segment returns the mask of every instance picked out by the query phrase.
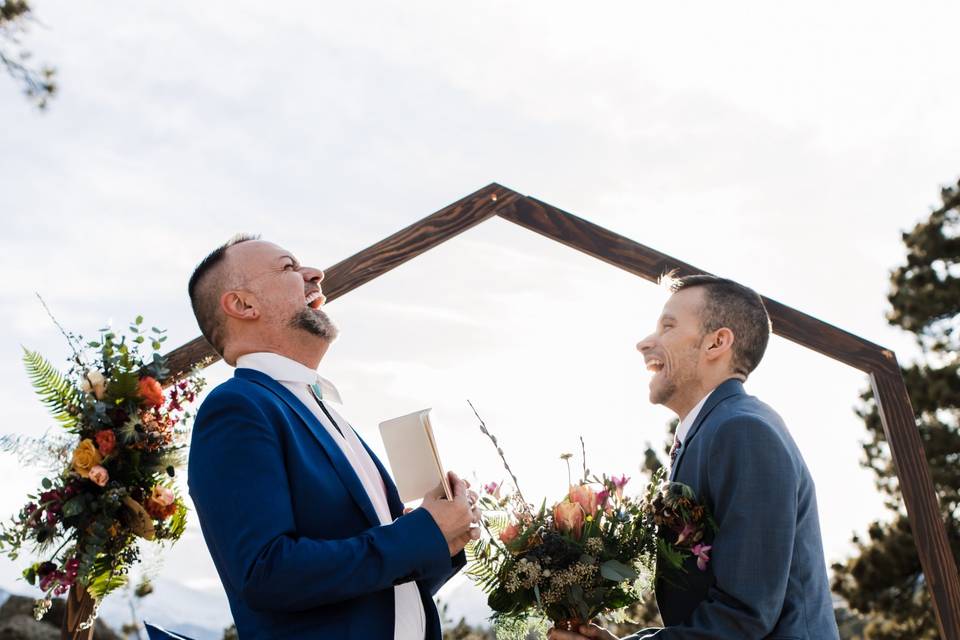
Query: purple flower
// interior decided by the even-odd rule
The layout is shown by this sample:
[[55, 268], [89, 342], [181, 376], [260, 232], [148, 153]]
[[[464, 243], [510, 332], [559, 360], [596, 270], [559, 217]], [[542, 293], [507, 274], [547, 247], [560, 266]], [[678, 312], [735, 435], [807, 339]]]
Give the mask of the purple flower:
[[615, 493], [618, 499], [622, 499], [624, 486], [629, 482], [630, 478], [624, 474], [619, 477], [619, 478], [615, 476], [611, 477], [610, 481], [614, 487]]
[[79, 568], [79, 561], [75, 556], [65, 563], [65, 581], [71, 585], [74, 583], [77, 577]]
[[607, 502], [610, 496], [610, 492], [609, 489], [604, 488], [597, 493], [597, 501], [600, 506], [605, 508], [607, 506]]
[[692, 552], [697, 558], [697, 565], [699, 570], [705, 571], [710, 560], [708, 553], [713, 547], [709, 545], [699, 544], [692, 548]]

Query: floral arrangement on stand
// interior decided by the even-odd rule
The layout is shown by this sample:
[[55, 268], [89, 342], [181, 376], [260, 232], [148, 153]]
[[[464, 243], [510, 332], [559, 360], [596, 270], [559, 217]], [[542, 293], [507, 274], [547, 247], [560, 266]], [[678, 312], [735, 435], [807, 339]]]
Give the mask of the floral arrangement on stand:
[[707, 569], [709, 546], [703, 544], [713, 523], [706, 508], [697, 504], [689, 487], [681, 484], [664, 482], [663, 472], [655, 473], [641, 498], [631, 497], [623, 491], [630, 479], [626, 476], [591, 475], [584, 459], [582, 476], [574, 483], [570, 471], [570, 453], [560, 456], [567, 464], [569, 489], [563, 499], [549, 506], [545, 500], [538, 509], [525, 500], [499, 443], [477, 413], [481, 431], [492, 441], [513, 483], [513, 491], [506, 491], [502, 482], [486, 484], [479, 502], [486, 512], [482, 523], [486, 534], [468, 547], [469, 567], [466, 574], [486, 592], [497, 638], [526, 638], [531, 624], [544, 628], [547, 621], [557, 628], [572, 629], [599, 616], [622, 621], [624, 609], [639, 602], [656, 580], [671, 571], [684, 571], [684, 561], [693, 554], [702, 553], [700, 571]]
[[[40, 619], [51, 606], [51, 598], [70, 592], [90, 612], [78, 626], [88, 630], [94, 621], [100, 600], [126, 583], [128, 570], [140, 560], [139, 540], [173, 544], [185, 530], [187, 510], [172, 480], [184, 461], [188, 421], [191, 416], [187, 409], [205, 384], [195, 372], [171, 381], [165, 391], [160, 382], [170, 375], [160, 350], [166, 338], [162, 329], [145, 330], [140, 316], [130, 326], [130, 336], [122, 336], [103, 328], [98, 340], [86, 342], [58, 326], [72, 349], [70, 369], [64, 374], [36, 352], [24, 349], [24, 362], [33, 387], [66, 434], [29, 438], [6, 436], [0, 440], [0, 450], [19, 453], [29, 462], [45, 462], [52, 472], [15, 517], [0, 527], [0, 551], [15, 561], [27, 549], [33, 557], [22, 573], [26, 581], [43, 591], [34, 610]], [[153, 349], [149, 357], [141, 353], [148, 344]]]

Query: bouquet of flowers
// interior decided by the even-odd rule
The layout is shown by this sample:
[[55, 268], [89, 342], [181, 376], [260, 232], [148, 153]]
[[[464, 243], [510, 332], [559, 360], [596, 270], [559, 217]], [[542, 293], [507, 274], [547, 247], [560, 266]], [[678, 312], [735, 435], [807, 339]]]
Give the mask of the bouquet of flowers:
[[705, 570], [709, 559], [705, 536], [713, 523], [706, 508], [696, 503], [691, 489], [684, 484], [665, 482], [663, 470], [654, 474], [642, 498], [633, 498], [624, 493], [628, 476], [591, 475], [584, 460], [583, 476], [575, 483], [570, 480], [569, 453], [561, 456], [567, 462], [569, 489], [564, 498], [548, 507], [545, 500], [537, 510], [525, 500], [499, 445], [478, 415], [481, 430], [494, 443], [515, 488], [505, 492], [502, 482], [486, 484], [480, 501], [485, 511], [483, 525], [487, 534], [467, 548], [471, 564], [466, 573], [486, 592], [498, 638], [525, 638], [530, 622], [550, 620], [556, 628], [573, 629], [601, 614], [617, 618], [625, 608], [638, 603], [656, 579], [671, 571], [684, 571], [684, 560], [697, 554], [699, 570]]
[[[89, 628], [95, 618], [97, 605], [105, 596], [125, 584], [129, 568], [139, 561], [139, 539], [173, 544], [184, 532], [187, 510], [172, 481], [183, 461], [188, 414], [186, 407], [203, 387], [204, 381], [194, 373], [170, 382], [166, 392], [159, 381], [168, 378], [165, 360], [159, 352], [166, 337], [161, 329], [144, 330], [141, 316], [130, 325], [131, 336], [120, 336], [108, 329], [102, 329], [98, 340], [87, 342], [62, 330], [74, 352], [66, 375], [37, 353], [24, 349], [24, 362], [33, 386], [66, 434], [33, 438], [7, 436], [0, 440], [0, 449], [19, 453], [30, 462], [46, 461], [52, 472], [11, 522], [0, 527], [0, 550], [15, 561], [26, 546], [35, 558], [23, 571], [24, 579], [44, 592], [34, 611], [38, 619], [50, 608], [52, 598], [75, 588], [91, 613], [79, 628]], [[147, 343], [153, 348], [149, 358], [140, 353]]]

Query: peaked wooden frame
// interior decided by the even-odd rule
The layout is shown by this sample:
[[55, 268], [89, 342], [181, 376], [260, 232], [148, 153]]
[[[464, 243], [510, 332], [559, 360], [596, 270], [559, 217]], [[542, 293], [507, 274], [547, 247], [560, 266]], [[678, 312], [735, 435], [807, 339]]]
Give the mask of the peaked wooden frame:
[[[925, 577], [925, 583], [931, 595], [942, 638], [946, 640], [960, 640], [960, 581], [941, 517], [937, 499], [907, 391], [895, 354], [884, 348], [764, 296], [775, 334], [869, 374], [887, 439], [889, 443]], [[707, 272], [628, 239], [550, 205], [493, 183], [388, 237], [327, 269], [323, 289], [330, 302], [495, 215], [655, 283], [670, 270], [685, 275]], [[212, 363], [219, 357], [201, 336], [167, 354], [171, 371], [176, 373]]]

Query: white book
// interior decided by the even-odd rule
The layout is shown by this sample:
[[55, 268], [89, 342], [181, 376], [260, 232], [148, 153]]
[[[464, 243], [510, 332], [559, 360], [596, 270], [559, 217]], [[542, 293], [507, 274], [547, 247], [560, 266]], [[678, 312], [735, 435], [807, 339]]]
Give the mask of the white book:
[[441, 484], [448, 500], [453, 498], [435, 441], [428, 408], [423, 410], [382, 422], [379, 426], [392, 474], [400, 495], [401, 500], [405, 503], [420, 499]]

